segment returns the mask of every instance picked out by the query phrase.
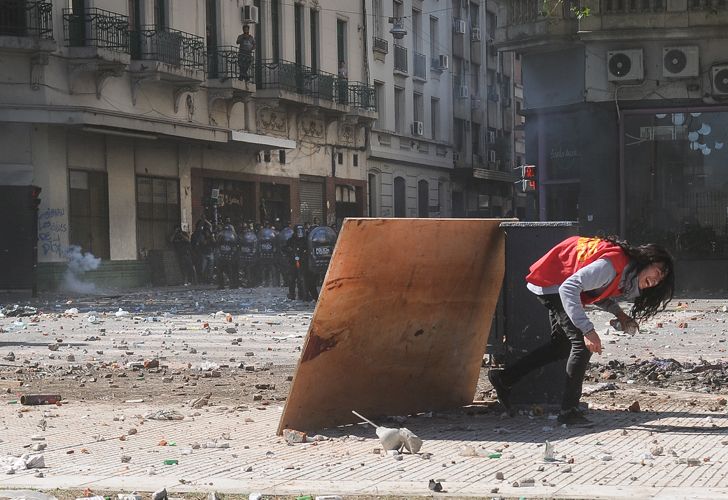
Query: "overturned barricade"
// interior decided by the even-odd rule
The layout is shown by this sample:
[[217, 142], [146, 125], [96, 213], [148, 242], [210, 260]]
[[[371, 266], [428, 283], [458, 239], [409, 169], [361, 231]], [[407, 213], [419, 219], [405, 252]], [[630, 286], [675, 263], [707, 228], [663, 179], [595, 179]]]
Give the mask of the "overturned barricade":
[[505, 260], [505, 238], [498, 219], [348, 219], [344, 223], [305, 342], [279, 428], [314, 429], [355, 422], [352, 408], [370, 415], [397, 415], [461, 407], [473, 401], [481, 364], [503, 279]]

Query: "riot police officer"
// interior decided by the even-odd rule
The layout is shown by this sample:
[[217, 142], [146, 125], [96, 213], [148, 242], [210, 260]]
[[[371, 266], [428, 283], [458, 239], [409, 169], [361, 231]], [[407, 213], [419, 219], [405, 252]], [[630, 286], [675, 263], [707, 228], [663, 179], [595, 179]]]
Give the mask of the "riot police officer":
[[305, 287], [305, 264], [307, 253], [307, 245], [306, 234], [303, 226], [299, 224], [294, 226], [292, 236], [287, 242], [287, 250], [289, 261], [288, 297], [291, 301], [296, 299], [296, 289], [298, 292], [298, 300], [309, 300]]
[[314, 300], [318, 300], [318, 291], [317, 286], [327, 271], [333, 253], [337, 238], [337, 234], [332, 228], [325, 226], [318, 226], [312, 228], [309, 232], [307, 239], [307, 251], [308, 255], [306, 269], [306, 287], [308, 292]]
[[277, 274], [282, 278], [283, 286], [287, 287], [289, 284], [289, 279], [290, 275], [289, 268], [288, 242], [293, 235], [293, 229], [288, 225], [287, 225], [278, 232], [276, 239], [277, 239], [277, 251], [276, 262]]
[[218, 271], [217, 280], [219, 289], [224, 288], [225, 282], [225, 276], [227, 274], [231, 289], [239, 286], [238, 264], [239, 256], [239, 242], [237, 234], [232, 224], [228, 223], [224, 225], [217, 238], [217, 254]]
[[244, 286], [252, 287], [257, 285], [257, 277], [255, 271], [258, 253], [258, 242], [257, 237], [250, 227], [245, 224], [240, 240], [240, 254], [241, 274]]
[[275, 262], [277, 251], [276, 246], [277, 242], [275, 230], [269, 227], [263, 227], [257, 232], [258, 244], [258, 265], [261, 278], [260, 283], [264, 286], [277, 286], [277, 278], [275, 275]]

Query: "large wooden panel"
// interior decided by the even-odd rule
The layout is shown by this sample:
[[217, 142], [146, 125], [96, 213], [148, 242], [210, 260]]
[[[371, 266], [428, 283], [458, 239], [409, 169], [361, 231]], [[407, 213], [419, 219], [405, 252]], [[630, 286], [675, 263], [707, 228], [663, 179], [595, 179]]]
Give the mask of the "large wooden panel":
[[473, 401], [481, 363], [504, 273], [504, 236], [499, 227], [500, 219], [347, 219], [343, 225], [308, 333], [278, 430], [286, 428], [309, 431], [356, 421], [350, 410], [356, 410], [368, 416], [397, 415], [459, 407]]

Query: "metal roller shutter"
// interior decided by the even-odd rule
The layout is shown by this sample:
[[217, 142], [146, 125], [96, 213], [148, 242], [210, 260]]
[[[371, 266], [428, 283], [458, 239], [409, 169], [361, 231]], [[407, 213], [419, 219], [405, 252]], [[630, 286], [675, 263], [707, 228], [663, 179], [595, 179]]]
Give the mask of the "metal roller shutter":
[[321, 181], [307, 179], [299, 182], [300, 213], [302, 223], [313, 223], [315, 218], [319, 225], [324, 223], [324, 183]]

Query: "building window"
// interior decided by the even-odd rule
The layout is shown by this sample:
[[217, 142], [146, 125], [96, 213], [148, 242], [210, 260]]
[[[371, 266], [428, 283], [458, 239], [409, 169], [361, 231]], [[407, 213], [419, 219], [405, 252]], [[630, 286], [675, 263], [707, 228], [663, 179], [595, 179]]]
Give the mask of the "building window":
[[413, 8], [412, 13], [412, 31], [413, 51], [419, 53], [422, 51], [421, 44], [422, 46], [422, 12]]
[[136, 181], [137, 201], [137, 243], [140, 255], [144, 255], [151, 250], [160, 250], [168, 248], [170, 238], [180, 221], [179, 184], [177, 179], [170, 179], [141, 176], [137, 176]]
[[281, 22], [280, 9], [280, 0], [270, 0], [271, 14], [272, 59], [277, 62], [281, 57], [281, 45], [280, 41], [281, 33], [280, 26]]
[[387, 110], [385, 96], [385, 90], [384, 83], [376, 81], [374, 83], [376, 104], [376, 108], [378, 113], [378, 117], [374, 124], [374, 129], [386, 129], [386, 112]]
[[358, 167], [359, 166], [358, 157], [358, 153], [357, 155], [356, 153], [352, 155], [352, 164], [354, 167]]
[[294, 6], [294, 22], [295, 62], [300, 65], [305, 64], [304, 57], [304, 6], [297, 2]]
[[284, 164], [286, 163], [286, 152], [284, 149], [280, 149], [279, 152], [279, 163]]
[[461, 119], [455, 118], [454, 121], [454, 134], [455, 148], [457, 152], [464, 153], [465, 151], [465, 140], [466, 134], [465, 121]]
[[107, 174], [102, 172], [75, 170], [69, 170], [69, 186], [70, 190], [69, 209], [69, 244], [79, 246], [84, 251], [104, 259], [110, 259], [108, 191]]
[[368, 176], [368, 217], [377, 217], [379, 214], [378, 206], [379, 192], [379, 185], [378, 178], [377, 174], [373, 173], [369, 173]]
[[395, 177], [394, 182], [394, 217], [406, 217], [406, 180], [402, 177]]
[[311, 48], [311, 67], [314, 72], [318, 71], [319, 65], [319, 10], [310, 10], [310, 34], [311, 40], [310, 44]]
[[424, 121], [424, 103], [422, 94], [418, 93], [413, 93], [413, 111], [414, 121], [418, 121], [420, 122]]
[[338, 63], [345, 62], [347, 61], [347, 22], [341, 19], [337, 19], [337, 59]]
[[337, 152], [337, 161], [338, 165], [343, 165], [343, 153], [339, 152], [338, 154]]
[[264, 162], [268, 163], [271, 162], [271, 155], [270, 150], [265, 150], [263, 156]]
[[447, 216], [446, 205], [446, 184], [442, 181], [438, 181], [438, 209], [440, 216]]
[[427, 218], [429, 215], [429, 185], [428, 181], [424, 180], [420, 180], [418, 183], [418, 217], [423, 218]]
[[431, 137], [434, 141], [439, 139], [439, 107], [440, 103], [438, 98], [431, 98], [430, 118], [431, 122]]
[[156, 29], [160, 31], [168, 27], [167, 10], [166, 0], [154, 0], [154, 20]]
[[374, 31], [375, 37], [384, 38], [384, 24], [382, 6], [382, 0], [373, 0], [373, 13]]
[[430, 17], [430, 57], [434, 59], [438, 57], [441, 52], [439, 45], [439, 22], [437, 17]]
[[395, 104], [394, 108], [395, 122], [395, 131], [400, 134], [404, 133], [405, 125], [405, 92], [403, 88], [395, 87], [394, 93], [395, 95]]

